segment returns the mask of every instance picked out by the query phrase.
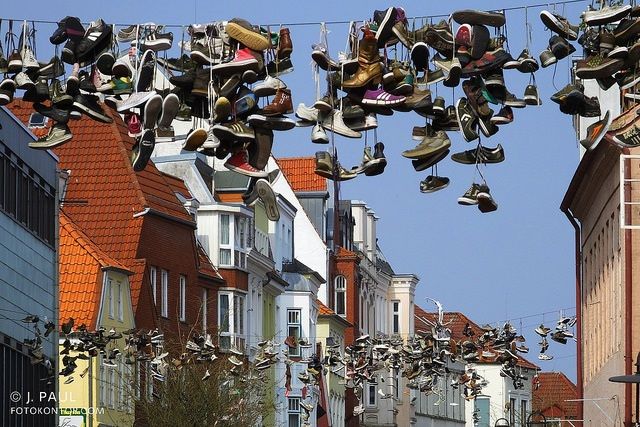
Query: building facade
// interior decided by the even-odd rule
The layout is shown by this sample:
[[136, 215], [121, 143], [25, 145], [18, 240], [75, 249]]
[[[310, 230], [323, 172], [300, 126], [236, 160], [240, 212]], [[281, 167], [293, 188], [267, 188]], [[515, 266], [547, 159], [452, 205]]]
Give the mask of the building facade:
[[[36, 340], [36, 324], [22, 321], [29, 315], [38, 316], [40, 322], [38, 326], [41, 331], [44, 322], [50, 321], [57, 322], [58, 316], [57, 262], [58, 184], [57, 164], [59, 159], [50, 151], [36, 151], [26, 145], [35, 139], [34, 134], [38, 129], [28, 129], [30, 114], [24, 122], [5, 107], [0, 107], [0, 114], [0, 246], [0, 360], [3, 396], [8, 396], [13, 392], [19, 392], [23, 397], [30, 393], [37, 397], [41, 391], [56, 392], [55, 368], [46, 368], [55, 364], [57, 349], [57, 333], [39, 337], [42, 341], [40, 345], [30, 346], [24, 340]], [[52, 412], [33, 415], [21, 415], [15, 412], [15, 408], [23, 405], [50, 412], [56, 402], [37, 400], [28, 405], [24, 401], [14, 402], [5, 397], [0, 404], [2, 425], [47, 426], [55, 425], [56, 417]]]

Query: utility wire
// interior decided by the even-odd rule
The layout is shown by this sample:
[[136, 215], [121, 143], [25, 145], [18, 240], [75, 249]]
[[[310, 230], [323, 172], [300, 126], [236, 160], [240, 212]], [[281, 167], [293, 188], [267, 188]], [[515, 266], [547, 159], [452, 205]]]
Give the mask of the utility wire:
[[[509, 7], [495, 10], [504, 11], [525, 10], [531, 8], [549, 7], [547, 8], [555, 7], [559, 5], [563, 5], [577, 3], [586, 3], [591, 0], [566, 0], [549, 3], [539, 3], [535, 4]], [[316, 22], [310, 21], [302, 22], [259, 24], [263, 26], [273, 26], [271, 27], [284, 26], [292, 27], [299, 26], [316, 26], [322, 24], [333, 25], [349, 24], [355, 20], [336, 20], [332, 21]], [[25, 19], [5, 18], [1, 18], [7, 21], [22, 22], [26, 20], [27, 22], [32, 23], [53, 24], [57, 25], [58, 21]], [[426, 15], [410, 17], [406, 19], [420, 19], [445, 18], [450, 16], [450, 14], [437, 14], [435, 15]], [[183, 29], [186, 25], [176, 24], [162, 24], [166, 28], [178, 28]], [[112, 25], [125, 27], [138, 24], [117, 23]], [[88, 24], [87, 22], [82, 24]]]

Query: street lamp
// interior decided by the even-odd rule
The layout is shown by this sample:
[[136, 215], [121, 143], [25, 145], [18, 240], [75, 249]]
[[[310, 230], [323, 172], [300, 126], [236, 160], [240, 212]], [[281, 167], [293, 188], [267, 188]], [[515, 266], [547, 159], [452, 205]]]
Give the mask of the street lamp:
[[497, 419], [494, 425], [494, 427], [510, 427], [510, 422], [505, 418], [500, 418], [498, 419]]
[[640, 407], [640, 351], [637, 356], [637, 359], [635, 364], [636, 368], [635, 374], [619, 376], [616, 376], [609, 378], [609, 382], [625, 383], [629, 383], [636, 384], [635, 408], [636, 420], [635, 425], [640, 425], [639, 411]]

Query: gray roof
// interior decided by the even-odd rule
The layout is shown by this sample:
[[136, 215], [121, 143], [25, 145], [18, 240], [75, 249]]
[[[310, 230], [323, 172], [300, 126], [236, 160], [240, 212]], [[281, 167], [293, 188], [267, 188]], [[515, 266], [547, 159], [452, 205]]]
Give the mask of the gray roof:
[[322, 283], [326, 283], [326, 282], [319, 273], [307, 266], [299, 260], [294, 258], [292, 262], [283, 263], [282, 269], [283, 273], [297, 273], [303, 275], [311, 275], [315, 277], [318, 282]]
[[386, 259], [380, 248], [378, 244], [376, 244], [376, 251], [377, 249], [376, 258], [376, 268], [385, 273], [391, 276], [395, 274], [395, 273], [391, 266]]

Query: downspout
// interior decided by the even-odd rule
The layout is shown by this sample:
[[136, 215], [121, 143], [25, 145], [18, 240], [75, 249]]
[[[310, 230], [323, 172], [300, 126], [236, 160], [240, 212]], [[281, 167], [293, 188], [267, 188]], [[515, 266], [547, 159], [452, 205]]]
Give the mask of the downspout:
[[581, 311], [582, 305], [582, 285], [581, 274], [582, 270], [581, 237], [581, 230], [579, 225], [571, 212], [567, 209], [563, 211], [574, 228], [575, 262], [575, 287], [577, 330], [577, 381], [578, 419], [584, 419], [583, 412], [584, 408], [583, 395], [584, 397], [583, 386], [583, 360], [582, 337], [582, 315]]
[[[632, 286], [633, 282], [632, 269], [632, 238], [631, 229], [626, 228], [624, 236], [625, 248], [624, 254], [625, 260], [625, 280], [625, 357], [625, 375], [630, 375], [634, 373], [632, 367], [633, 363], [632, 350]], [[632, 420], [632, 384], [628, 383], [625, 386], [625, 425], [629, 426], [633, 425]], [[630, 200], [631, 187], [627, 187], [620, 183], [625, 192], [625, 200]], [[630, 206], [621, 206], [625, 211], [625, 217], [631, 217], [631, 211]], [[625, 179], [631, 178], [630, 169], [625, 167]], [[623, 154], [629, 154], [629, 148], [623, 148]]]

